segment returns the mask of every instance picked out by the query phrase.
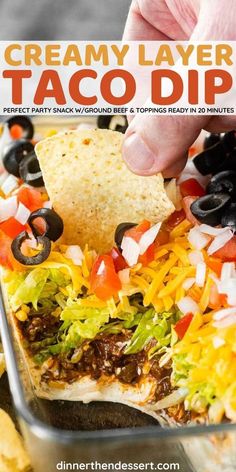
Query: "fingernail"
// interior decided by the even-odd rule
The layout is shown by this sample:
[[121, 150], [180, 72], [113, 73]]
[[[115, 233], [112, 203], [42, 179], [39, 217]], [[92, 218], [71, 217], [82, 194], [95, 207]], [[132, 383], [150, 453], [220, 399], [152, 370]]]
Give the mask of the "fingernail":
[[155, 156], [150, 149], [142, 139], [137, 133], [134, 133], [125, 139], [123, 146], [123, 157], [128, 167], [134, 172], [139, 174], [146, 173], [153, 168], [155, 161]]

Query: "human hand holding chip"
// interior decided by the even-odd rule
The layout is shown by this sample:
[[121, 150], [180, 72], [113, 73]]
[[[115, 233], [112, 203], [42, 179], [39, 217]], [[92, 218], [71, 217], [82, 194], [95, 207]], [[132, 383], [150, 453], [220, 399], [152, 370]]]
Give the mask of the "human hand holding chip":
[[[203, 128], [212, 132], [223, 132], [233, 129], [236, 124], [235, 116], [184, 115], [178, 116], [140, 115], [133, 119], [126, 133], [123, 148], [123, 156], [129, 168], [138, 175], [153, 175], [161, 171], [165, 177], [177, 176], [186, 164], [188, 150]], [[130, 9], [124, 34], [124, 40], [154, 40], [159, 41], [181, 40], [204, 41], [235, 40], [236, 6], [234, 0], [134, 0]]]

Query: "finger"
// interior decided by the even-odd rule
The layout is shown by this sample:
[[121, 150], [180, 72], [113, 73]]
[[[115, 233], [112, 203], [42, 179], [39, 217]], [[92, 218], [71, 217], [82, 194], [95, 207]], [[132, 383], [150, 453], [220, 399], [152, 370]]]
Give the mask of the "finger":
[[202, 0], [199, 15], [198, 22], [195, 28], [191, 37], [191, 40], [197, 41], [199, 40], [202, 42], [207, 40], [214, 41], [219, 41], [236, 40], [236, 32], [235, 28], [236, 18], [236, 4], [235, 0]]
[[127, 20], [123, 37], [124, 40], [160, 40], [166, 41], [178, 38], [179, 40], [188, 38], [185, 33], [173, 16], [168, 7], [165, 0], [133, 0], [130, 9]]
[[[170, 10], [173, 16], [184, 31], [188, 38], [190, 37], [197, 23], [200, 7], [200, 0], [166, 0], [166, 3], [168, 3], [169, 10]], [[178, 40], [180, 38], [174, 38]]]
[[179, 176], [179, 175], [186, 165], [186, 164], [188, 157], [188, 152], [186, 152], [184, 156], [179, 160], [177, 160], [171, 164], [168, 168], [163, 169], [162, 174], [164, 178], [171, 178]]
[[161, 116], [145, 115], [147, 116], [135, 116], [126, 133], [123, 145], [123, 157], [128, 167], [135, 173], [141, 175], [153, 175], [159, 172], [163, 172], [167, 176], [173, 176], [179, 173], [185, 165], [188, 150], [191, 145], [196, 139], [202, 128], [206, 127], [210, 116]]
[[211, 117], [211, 118], [207, 125], [207, 131], [214, 133], [218, 133], [230, 131], [234, 129], [236, 129], [236, 116], [227, 115], [223, 115], [221, 116], [217, 116]]

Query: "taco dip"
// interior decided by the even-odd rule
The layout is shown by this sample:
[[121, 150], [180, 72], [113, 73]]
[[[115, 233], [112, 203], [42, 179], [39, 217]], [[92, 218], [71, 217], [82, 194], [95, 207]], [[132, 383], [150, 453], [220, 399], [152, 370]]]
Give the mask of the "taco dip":
[[[131, 174], [123, 162], [121, 154], [124, 125], [116, 124], [109, 130], [110, 120], [100, 119], [100, 128], [93, 129], [90, 125], [57, 133], [53, 131], [44, 140], [34, 136], [31, 119], [14, 117], [4, 123], [1, 146], [2, 162], [0, 212], [0, 261], [2, 269], [2, 285], [8, 317], [17, 347], [36, 398], [49, 403], [61, 405], [101, 402], [125, 405], [153, 418], [151, 427], [129, 431], [129, 439], [136, 445], [141, 438], [148, 452], [156, 434], [163, 447], [154, 457], [161, 453], [168, 458], [186, 449], [192, 465], [182, 464], [183, 470], [222, 470], [222, 464], [233, 470], [234, 435], [229, 433], [236, 419], [235, 384], [236, 362], [235, 352], [236, 332], [236, 177], [234, 160], [236, 137], [233, 131], [223, 135], [210, 135], [205, 138], [202, 150], [196, 154], [192, 148], [185, 170], [176, 178], [165, 181], [161, 175], [143, 177]], [[107, 438], [125, 441], [127, 432], [112, 429]], [[165, 434], [173, 444], [172, 451], [166, 449]], [[182, 443], [175, 449], [174, 437], [179, 435]], [[211, 431], [228, 434], [207, 436]], [[186, 439], [189, 433], [194, 439]]]

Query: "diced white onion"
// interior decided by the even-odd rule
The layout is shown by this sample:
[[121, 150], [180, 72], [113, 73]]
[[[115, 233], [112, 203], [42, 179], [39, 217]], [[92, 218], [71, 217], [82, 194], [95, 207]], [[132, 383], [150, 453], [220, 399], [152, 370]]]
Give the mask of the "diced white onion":
[[102, 261], [97, 271], [97, 275], [102, 275], [102, 273], [103, 273], [105, 268], [105, 264], [104, 261]]
[[201, 251], [193, 251], [189, 253], [188, 257], [191, 265], [196, 266], [200, 263], [204, 261], [203, 255]]
[[0, 199], [0, 222], [2, 222], [10, 218], [10, 217], [14, 217], [17, 211], [18, 201], [17, 203], [17, 198], [16, 196], [12, 196], [12, 197], [5, 199]]
[[3, 184], [8, 177], [10, 175], [5, 171], [1, 173], [0, 178], [0, 186], [2, 187]]
[[122, 255], [123, 256], [130, 267], [136, 264], [138, 260], [140, 253], [140, 247], [138, 243], [131, 238], [126, 236], [124, 236], [121, 243]]
[[200, 311], [199, 305], [198, 305], [191, 297], [188, 296], [184, 297], [176, 303], [180, 311], [184, 314], [190, 313], [195, 314], [195, 313]]
[[7, 195], [18, 187], [18, 181], [16, 177], [12, 175], [9, 175], [6, 179], [1, 186], [1, 188], [5, 195]]
[[207, 234], [211, 236], [217, 236], [226, 232], [228, 228], [219, 228], [213, 227], [209, 225], [205, 224], [201, 224], [198, 229], [199, 229], [201, 233]]
[[232, 306], [236, 306], [236, 285], [234, 282], [233, 292], [232, 290], [227, 293], [227, 300], [229, 305]]
[[198, 227], [194, 227], [189, 231], [188, 238], [189, 241], [192, 246], [197, 249], [200, 250], [204, 248], [208, 245], [211, 240], [211, 239], [208, 235], [204, 234], [200, 231]]
[[200, 287], [203, 287], [205, 282], [206, 272], [206, 263], [204, 262], [199, 262], [196, 267], [196, 285]]
[[25, 225], [28, 220], [29, 217], [31, 212], [30, 211], [27, 207], [20, 202], [15, 216], [15, 219], [23, 225]]
[[227, 230], [223, 233], [222, 233], [215, 237], [215, 238], [209, 246], [207, 251], [209, 255], [211, 255], [215, 253], [218, 250], [225, 246], [226, 243], [231, 240], [234, 234], [230, 229], [225, 229]]
[[[67, 249], [65, 253], [65, 256], [73, 261], [74, 264], [81, 267], [84, 257], [83, 253], [81, 249], [78, 245], [70, 245]], [[103, 260], [99, 268], [99, 270], [103, 262], [103, 264], [104, 264]], [[105, 265], [104, 266], [105, 268]]]
[[43, 207], [45, 208], [52, 209], [52, 202], [50, 201], [46, 201], [43, 203]]
[[122, 115], [115, 115], [113, 116], [112, 117], [109, 126], [109, 127], [111, 130], [115, 130], [117, 125], [121, 126], [125, 126], [126, 124], [126, 120], [124, 116]]
[[139, 242], [140, 251], [140, 255], [143, 255], [152, 243], [154, 242], [161, 227], [162, 223], [158, 223], [153, 226], [142, 235]]
[[176, 390], [159, 401], [152, 405], [148, 405], [148, 409], [153, 411], [160, 410], [182, 403], [182, 402], [188, 394], [188, 389], [186, 388], [178, 388], [180, 389]]
[[213, 324], [214, 327], [222, 329], [236, 324], [236, 315], [230, 315], [218, 321], [214, 321]]
[[25, 240], [24, 243], [26, 246], [32, 249], [37, 249], [38, 244], [37, 241], [32, 234], [28, 233], [28, 234], [30, 237]]
[[125, 269], [119, 271], [118, 274], [120, 280], [122, 284], [128, 284], [130, 281], [130, 270], [129, 268], [125, 268]]
[[219, 337], [220, 336], [215, 336], [213, 339], [213, 345], [215, 349], [216, 349], [224, 345], [225, 344], [225, 340], [224, 339]]
[[3, 130], [0, 139], [0, 160], [1, 160], [3, 156], [3, 152], [7, 145], [8, 145], [12, 142], [12, 138], [9, 129], [8, 124], [6, 123], [3, 128]]
[[172, 349], [168, 349], [163, 356], [162, 355], [159, 361], [159, 365], [161, 368], [165, 365], [171, 360], [173, 353]]
[[178, 185], [182, 182], [192, 178], [196, 179], [204, 188], [206, 186], [210, 179], [210, 175], [204, 176], [197, 170], [197, 169], [194, 164], [193, 159], [188, 159], [188, 160], [185, 167], [180, 175], [178, 179]]
[[229, 305], [232, 306], [236, 306], [236, 278], [230, 278], [223, 280], [218, 283], [218, 291], [220, 294], [224, 294], [227, 295], [227, 300]]
[[226, 280], [232, 277], [235, 277], [235, 263], [233, 262], [225, 262], [222, 267], [221, 274], [221, 281]]
[[236, 309], [235, 307], [233, 308], [228, 308], [222, 309], [214, 313], [213, 318], [216, 321], [222, 320], [224, 318], [231, 315], [235, 315], [236, 317]]
[[193, 277], [185, 279], [182, 286], [183, 286], [184, 290], [188, 290], [193, 286], [195, 282], [195, 278]]

